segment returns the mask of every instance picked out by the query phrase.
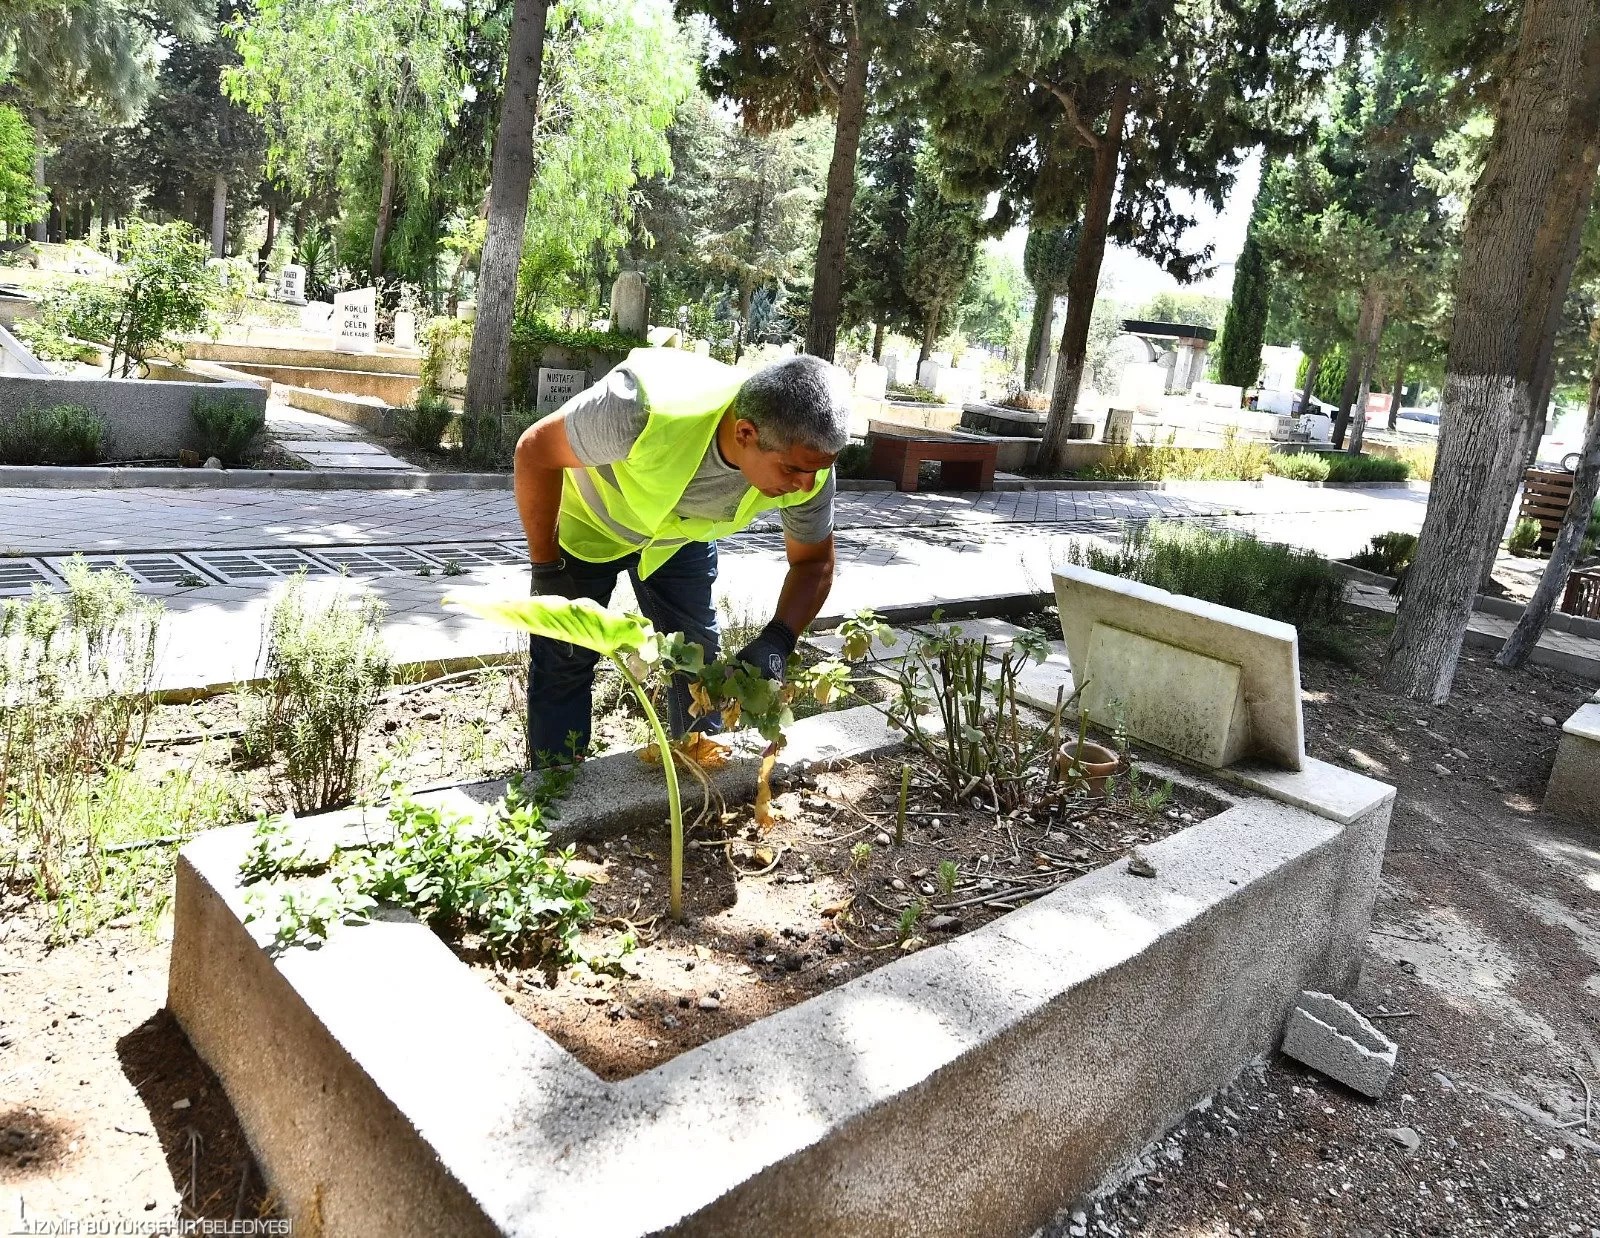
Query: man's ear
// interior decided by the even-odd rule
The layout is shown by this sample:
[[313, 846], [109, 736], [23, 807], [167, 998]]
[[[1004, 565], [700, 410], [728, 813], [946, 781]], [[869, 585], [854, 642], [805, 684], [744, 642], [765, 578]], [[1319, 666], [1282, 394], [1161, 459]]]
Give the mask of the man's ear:
[[746, 419], [740, 418], [735, 421], [735, 441], [741, 449], [747, 451], [759, 448], [759, 432], [754, 423]]

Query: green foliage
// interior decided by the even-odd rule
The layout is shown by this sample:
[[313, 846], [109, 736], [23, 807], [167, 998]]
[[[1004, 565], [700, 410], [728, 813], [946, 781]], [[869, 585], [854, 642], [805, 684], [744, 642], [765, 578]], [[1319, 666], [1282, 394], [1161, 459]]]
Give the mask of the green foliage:
[[215, 397], [197, 395], [191, 405], [190, 414], [200, 446], [200, 454], [205, 457], [216, 456], [227, 467], [237, 467], [247, 464], [266, 422], [265, 410], [241, 395], [229, 395]]
[[[1327, 352], [1322, 355], [1312, 393], [1315, 398], [1327, 404], [1338, 404], [1348, 370], [1349, 360], [1348, 348], [1343, 344], [1336, 344], [1329, 347]], [[1296, 380], [1296, 391], [1303, 389], [1311, 358], [1303, 356], [1297, 369]]]
[[0, 104], [0, 221], [14, 226], [42, 218], [46, 208], [46, 200], [34, 183], [33, 168], [39, 140], [18, 109], [7, 104]]
[[0, 464], [25, 465], [89, 465], [101, 460], [104, 436], [104, 422], [97, 412], [83, 405], [63, 404], [41, 408], [30, 404], [9, 417], [0, 416]]
[[1250, 440], [1240, 440], [1231, 426], [1224, 434], [1222, 444], [1217, 448], [1180, 448], [1174, 445], [1174, 436], [1170, 435], [1165, 443], [1154, 445], [1129, 445], [1114, 448], [1097, 463], [1083, 471], [1086, 477], [1102, 480], [1256, 480], [1277, 461], [1266, 444]]
[[1253, 235], [1249, 235], [1236, 265], [1231, 299], [1224, 325], [1220, 348], [1219, 379], [1222, 384], [1253, 387], [1260, 376], [1262, 346], [1264, 342], [1268, 310], [1268, 271], [1260, 243]]
[[844, 319], [845, 325], [882, 324], [886, 330], [911, 331], [917, 308], [907, 295], [904, 282], [907, 235], [910, 222], [916, 174], [916, 154], [922, 142], [921, 124], [906, 117], [888, 117], [869, 125], [863, 135], [845, 259], [844, 284]]
[[79, 281], [47, 290], [41, 298], [39, 313], [33, 318], [18, 320], [15, 331], [39, 358], [47, 360], [77, 360], [92, 364], [100, 359], [100, 351], [87, 345], [91, 342], [111, 340], [115, 335], [120, 312], [120, 298], [113, 284]]
[[1542, 533], [1541, 525], [1536, 521], [1528, 518], [1519, 518], [1507, 540], [1507, 547], [1512, 556], [1529, 557], [1535, 555]]
[[1273, 474], [1292, 480], [1312, 482], [1322, 482], [1329, 479], [1329, 462], [1327, 457], [1321, 453], [1303, 452], [1295, 453], [1274, 454], [1268, 461], [1268, 467]]
[[444, 433], [455, 416], [455, 408], [446, 397], [423, 388], [419, 391], [410, 408], [399, 411], [400, 434], [413, 447], [428, 451], [438, 450]]
[[326, 939], [334, 923], [360, 923], [380, 904], [405, 909], [448, 939], [477, 934], [488, 957], [517, 966], [543, 966], [548, 972], [580, 958], [575, 941], [594, 913], [586, 899], [591, 882], [570, 872], [574, 851], [551, 852], [542, 816], [551, 799], [548, 779], [529, 801], [513, 794], [484, 822], [398, 796], [387, 815], [392, 835], [362, 851], [334, 851], [295, 835], [294, 823], [264, 817], [259, 822], [240, 875], [248, 885], [266, 884], [247, 893], [247, 921], [265, 921], [279, 949]]
[[1090, 543], [1075, 543], [1069, 550], [1069, 561], [1099, 571], [1130, 578], [1155, 587], [1293, 624], [1298, 629], [1302, 648], [1342, 660], [1350, 655], [1340, 630], [1345, 622], [1343, 580], [1330, 562], [1311, 552], [1260, 540], [1250, 535], [1155, 522], [1143, 527], [1124, 526], [1120, 547], [1111, 551]]
[[1025, 246], [1023, 264], [1024, 274], [1034, 291], [1035, 301], [1024, 358], [1025, 382], [1031, 388], [1035, 388], [1043, 373], [1035, 374], [1035, 362], [1040, 353], [1043, 335], [1050, 329], [1055, 298], [1064, 294], [1077, 254], [1079, 228], [1046, 227], [1035, 225], [1030, 228]]
[[0, 603], [0, 786], [0, 882], [21, 877], [40, 899], [54, 900], [73, 889], [98, 888], [106, 875], [101, 843], [108, 818], [92, 805], [110, 771], [130, 769], [142, 744], [153, 700], [151, 694], [162, 605], [137, 596], [132, 578], [118, 570], [93, 571], [76, 556], [62, 570], [68, 589], [64, 597], [37, 587], [31, 597]]
[[940, 336], [946, 311], [954, 308], [972, 272], [976, 260], [980, 210], [975, 204], [948, 197], [939, 183], [944, 171], [929, 147], [918, 158], [916, 189], [907, 236], [905, 290], [916, 308], [926, 348]]
[[1328, 479], [1330, 483], [1397, 482], [1407, 480], [1411, 472], [1409, 464], [1404, 460], [1372, 455], [1350, 455], [1338, 452], [1330, 457]]
[[844, 479], [857, 479], [864, 478], [870, 461], [870, 450], [865, 444], [852, 442], [846, 445], [835, 460], [834, 468], [836, 477]]
[[1132, 317], [1142, 320], [1166, 322], [1216, 329], [1223, 325], [1230, 303], [1218, 297], [1200, 293], [1169, 290], [1163, 290], [1139, 307]]
[[361, 737], [375, 714], [392, 670], [381, 630], [383, 603], [370, 596], [358, 599], [336, 594], [320, 605], [307, 599], [303, 577], [296, 577], [274, 603], [266, 623], [265, 686], [256, 697], [242, 742], [246, 755], [259, 762], [281, 760], [291, 805], [296, 812], [315, 812], [349, 803], [358, 787]]
[[959, 879], [959, 869], [956, 863], [948, 859], [940, 862], [936, 871], [938, 885], [941, 895], [947, 898], [953, 894]]
[[1015, 261], [1003, 253], [980, 247], [975, 265], [956, 309], [954, 325], [968, 340], [987, 345], [992, 348], [1017, 352], [1023, 347], [1022, 312], [1027, 295], [1026, 285], [1021, 269]]
[[1418, 536], [1406, 532], [1392, 531], [1373, 536], [1366, 548], [1350, 557], [1348, 562], [1355, 567], [1389, 576], [1396, 576], [1413, 562], [1418, 543]]

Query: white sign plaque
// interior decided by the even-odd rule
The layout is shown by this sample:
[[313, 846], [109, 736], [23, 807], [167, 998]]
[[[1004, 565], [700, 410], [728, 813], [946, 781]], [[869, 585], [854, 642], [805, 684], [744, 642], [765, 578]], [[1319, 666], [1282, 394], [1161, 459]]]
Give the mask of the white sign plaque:
[[306, 304], [305, 287], [305, 267], [293, 263], [284, 265], [280, 274], [279, 295], [282, 300], [291, 304], [302, 305]]
[[336, 294], [334, 299], [333, 332], [333, 347], [335, 351], [354, 353], [372, 353], [376, 351], [376, 308], [374, 287]]
[[582, 369], [561, 369], [540, 367], [538, 371], [536, 409], [538, 415], [543, 416], [558, 410], [566, 401], [589, 385], [587, 371]]

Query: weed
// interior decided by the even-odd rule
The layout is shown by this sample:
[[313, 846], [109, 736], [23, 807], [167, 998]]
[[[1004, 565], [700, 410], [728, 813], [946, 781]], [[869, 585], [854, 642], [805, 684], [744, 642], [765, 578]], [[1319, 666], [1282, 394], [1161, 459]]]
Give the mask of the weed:
[[911, 939], [915, 932], [916, 927], [926, 911], [926, 903], [920, 898], [915, 900], [902, 910], [897, 925], [897, 938], [902, 944]]
[[190, 415], [203, 457], [216, 456], [225, 466], [236, 467], [247, 464], [254, 454], [266, 421], [265, 409], [243, 396], [230, 394], [219, 397], [197, 396], [191, 404]]
[[956, 863], [948, 859], [940, 862], [936, 871], [936, 876], [938, 887], [942, 896], [948, 897], [953, 894], [959, 879], [959, 869]]
[[459, 577], [466, 574], [464, 569], [458, 561], [453, 559], [447, 559], [442, 568], [442, 575], [445, 577]]
[[1522, 557], [1531, 557], [1535, 555], [1538, 544], [1542, 537], [1542, 529], [1539, 523], [1532, 519], [1522, 518], [1517, 520], [1507, 541], [1507, 548], [1512, 555]]
[[41, 408], [30, 404], [8, 418], [0, 419], [0, 464], [31, 465], [89, 465], [101, 460], [104, 442], [104, 422], [97, 412], [84, 405], [62, 404]]
[[1153, 816], [1161, 811], [1171, 799], [1173, 792], [1173, 785], [1170, 780], [1157, 785], [1151, 781], [1147, 788], [1141, 788], [1139, 779], [1140, 773], [1137, 766], [1129, 767], [1128, 776], [1127, 800], [1130, 806]]
[[1275, 454], [1269, 460], [1269, 470], [1276, 475], [1292, 480], [1321, 482], [1327, 480], [1329, 475], [1329, 462], [1319, 453], [1302, 452]]
[[306, 601], [303, 578], [296, 577], [274, 604], [268, 619], [265, 658], [266, 687], [249, 714], [243, 746], [247, 755], [259, 761], [282, 760], [291, 804], [297, 812], [314, 812], [351, 802], [358, 782], [360, 739], [377, 711], [381, 692], [389, 683], [392, 666], [381, 633], [382, 604], [375, 598], [352, 599], [336, 594], [320, 607]]
[[1230, 426], [1218, 448], [1180, 448], [1175, 445], [1175, 432], [1162, 444], [1140, 444], [1116, 447], [1099, 462], [1084, 472], [1084, 476], [1095, 479], [1128, 480], [1259, 480], [1273, 459], [1270, 449], [1263, 443], [1241, 440]]
[[1370, 539], [1368, 547], [1349, 558], [1348, 562], [1353, 566], [1385, 575], [1396, 576], [1413, 562], [1419, 539], [1415, 534], [1395, 531], [1376, 535]]
[[863, 873], [869, 868], [873, 854], [873, 848], [870, 843], [863, 841], [853, 845], [850, 854], [852, 867], [858, 871]]
[[425, 388], [418, 392], [411, 407], [398, 412], [400, 434], [408, 444], [420, 450], [435, 451], [440, 448], [441, 440], [455, 415], [454, 407], [446, 397]]

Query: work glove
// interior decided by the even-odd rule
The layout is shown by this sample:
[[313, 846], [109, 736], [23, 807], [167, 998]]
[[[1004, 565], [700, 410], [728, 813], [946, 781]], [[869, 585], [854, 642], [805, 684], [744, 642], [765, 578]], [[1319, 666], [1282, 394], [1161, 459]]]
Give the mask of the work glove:
[[735, 662], [748, 664], [763, 678], [779, 682], [783, 680], [788, 658], [796, 646], [797, 638], [795, 632], [779, 619], [772, 619], [757, 636], [735, 655]]
[[578, 583], [570, 572], [565, 557], [543, 563], [533, 562], [530, 566], [530, 595], [555, 595], [570, 599], [579, 596], [580, 590]]

